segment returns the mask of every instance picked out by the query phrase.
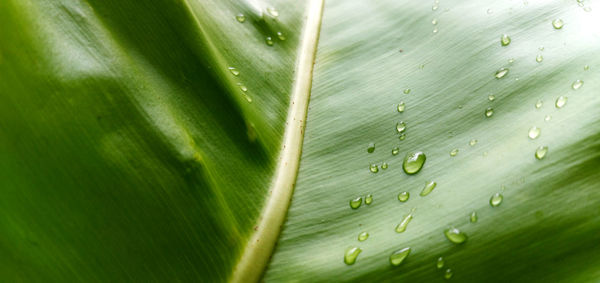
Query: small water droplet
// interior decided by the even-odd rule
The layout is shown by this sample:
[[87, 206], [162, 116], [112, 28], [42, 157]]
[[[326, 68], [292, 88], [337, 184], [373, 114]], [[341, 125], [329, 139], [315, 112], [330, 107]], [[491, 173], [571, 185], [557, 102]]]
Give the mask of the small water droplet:
[[488, 100], [490, 101], [494, 101], [495, 99], [495, 95], [488, 95]]
[[448, 280], [452, 278], [453, 274], [453, 271], [450, 269], [446, 269], [444, 276], [444, 278]]
[[458, 148], [454, 148], [456, 149], [452, 149], [449, 154], [450, 154], [451, 157], [454, 157], [458, 154], [459, 150]]
[[278, 32], [276, 33], [279, 40], [281, 41], [285, 41], [286, 39], [285, 35], [281, 32]]
[[580, 80], [577, 80], [572, 83], [572, 88], [573, 90], [577, 90], [583, 86], [584, 82]]
[[369, 236], [369, 233], [365, 231], [361, 232], [358, 236], [358, 240], [362, 242], [363, 241], [367, 240]]
[[246, 18], [243, 14], [239, 13], [241, 14], [237, 14], [236, 16], [236, 20], [241, 23], [245, 22]]
[[445, 261], [443, 257], [439, 257], [436, 262], [436, 268], [438, 269], [442, 269], [444, 267], [445, 263]]
[[406, 123], [402, 121], [401, 121], [397, 123], [396, 128], [397, 132], [400, 134], [404, 133], [406, 129]]
[[381, 166], [382, 169], [385, 170], [388, 168], [388, 163], [387, 162], [383, 162]]
[[370, 205], [372, 203], [373, 199], [373, 198], [372, 194], [368, 194], [365, 198], [365, 203], [366, 205]]
[[512, 64], [513, 62], [514, 64], [515, 59], [514, 58], [510, 58], [509, 60], [508, 58], [508, 63]]
[[403, 133], [399, 135], [399, 140], [403, 141], [404, 139], [405, 141], [406, 136], [406, 135], [407, 134]]
[[538, 138], [541, 132], [541, 129], [535, 126], [534, 126], [529, 129], [528, 134], [529, 138], [533, 140], [534, 139]]
[[407, 153], [404, 159], [403, 164], [403, 169], [406, 174], [412, 175], [418, 173], [422, 168], [426, 160], [426, 157], [424, 153], [420, 151], [416, 152], [413, 152]]
[[394, 156], [398, 154], [399, 152], [399, 147], [396, 147], [392, 149], [392, 155], [394, 155]]
[[496, 71], [495, 76], [497, 79], [501, 79], [502, 78], [506, 75], [508, 74], [509, 70], [508, 68], [500, 68], [500, 69]]
[[405, 88], [407, 89], [404, 89], [403, 93], [405, 94], [409, 94], [411, 91], [411, 89], [409, 88]]
[[412, 211], [410, 213], [404, 217], [402, 221], [396, 226], [395, 231], [398, 233], [402, 233], [407, 230], [406, 229], [408, 225], [413, 218]]
[[548, 147], [546, 146], [539, 146], [536, 150], [535, 155], [536, 159], [540, 160], [544, 158], [546, 155], [548, 151]]
[[267, 10], [268, 14], [272, 16], [273, 17], [277, 17], [279, 16], [279, 12], [274, 8], [272, 7], [268, 7]]
[[409, 192], [405, 192], [407, 191], [403, 192], [402, 192], [398, 194], [398, 200], [401, 202], [406, 202], [409, 198], [410, 195]]
[[397, 110], [399, 113], [403, 113], [405, 109], [405, 102], [401, 101], [403, 102], [400, 102], [397, 106]]
[[543, 56], [540, 54], [539, 53], [536, 57], [536, 62], [540, 63], [541, 62], [543, 61]]
[[433, 25], [437, 25], [438, 24], [438, 20], [434, 18], [431, 22]]
[[538, 109], [542, 107], [543, 103], [543, 101], [541, 100], [537, 100], [537, 102], [535, 104], [535, 108]]
[[435, 34], [439, 32], [437, 31], [439, 31], [437, 27], [432, 30], [432, 32]]
[[500, 193], [496, 193], [491, 197], [489, 202], [492, 207], [496, 207], [500, 205], [502, 203], [503, 199], [503, 195]]
[[552, 26], [556, 29], [561, 29], [564, 25], [564, 23], [562, 19], [556, 19], [552, 21]]
[[538, 50], [542, 51], [546, 48], [544, 46], [540, 46], [538, 49]]
[[439, 6], [436, 4], [435, 3], [432, 7], [432, 11], [434, 11], [438, 10]]
[[243, 85], [238, 83], [238, 85], [241, 91], [246, 92], [247, 92], [248, 88], [247, 87]]
[[585, 7], [584, 10], [586, 12], [591, 12], [592, 10], [592, 8], [590, 7]]
[[470, 215], [470, 222], [472, 223], [476, 223], [478, 220], [478, 216], [476, 212], [474, 210]]
[[253, 100], [252, 99], [249, 95], [245, 94], [244, 93], [244, 97], [248, 103], [252, 103]]
[[375, 149], [375, 143], [372, 143], [372, 142], [368, 144], [367, 152], [369, 153], [373, 153]]
[[355, 263], [358, 256], [362, 251], [359, 247], [350, 247], [345, 251], [344, 260], [345, 264], [349, 265], [353, 265]]
[[420, 196], [426, 196], [432, 192], [435, 188], [437, 184], [436, 182], [432, 181], [427, 181], [425, 185], [420, 194]]
[[234, 67], [228, 67], [229, 71], [235, 76], [237, 76], [241, 73]]
[[490, 117], [494, 114], [494, 111], [492, 107], [488, 107], [485, 111], [485, 116], [489, 118]]
[[407, 247], [396, 251], [391, 254], [389, 258], [390, 264], [394, 266], [398, 266], [407, 258], [411, 251], [411, 247]]
[[456, 228], [449, 228], [445, 230], [444, 229], [444, 234], [449, 241], [455, 244], [460, 244], [464, 243], [467, 239], [467, 235], [463, 232]]
[[362, 202], [362, 197], [357, 197], [349, 201], [349, 204], [352, 209], [357, 209], [361, 206]]
[[501, 44], [502, 46], [506, 46], [510, 44], [511, 42], [511, 38], [506, 34], [502, 34], [501, 37]]
[[546, 115], [544, 119], [546, 121], [550, 121], [551, 120], [551, 116], [550, 115]]
[[590, 69], [589, 65], [585, 65], [583, 68], [585, 72], [586, 71]]
[[475, 146], [477, 144], [478, 140], [476, 139], [472, 139], [469, 141], [469, 145], [471, 146]]
[[273, 46], [274, 42], [272, 38], [273, 37], [267, 36], [269, 37], [266, 37], [265, 41], [268, 46]]
[[369, 169], [372, 173], [377, 173], [379, 171], [378, 166], [377, 164], [370, 164]]
[[568, 98], [565, 96], [561, 96], [557, 98], [555, 103], [555, 107], [560, 109], [561, 108], [565, 106], [567, 102]]

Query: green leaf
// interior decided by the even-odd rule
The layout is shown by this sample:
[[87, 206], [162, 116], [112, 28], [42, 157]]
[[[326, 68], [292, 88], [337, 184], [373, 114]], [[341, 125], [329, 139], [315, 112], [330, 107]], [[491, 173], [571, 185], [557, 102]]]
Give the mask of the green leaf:
[[[327, 1], [322, 8], [322, 1], [209, 1], [187, 0], [132, 1], [112, 0], [0, 0], [0, 181], [0, 278], [4, 281], [160, 281], [252, 282], [263, 278], [266, 282], [399, 281], [442, 281], [450, 268], [454, 281], [548, 281], [593, 282], [599, 280], [600, 228], [599, 193], [600, 175], [599, 87], [600, 81], [600, 16], [588, 1], [515, 1], [487, 3], [480, 1]], [[421, 171], [408, 176], [401, 167], [407, 153], [423, 151], [427, 158]], [[464, 244], [453, 244], [443, 233], [452, 226], [467, 235]], [[344, 264], [344, 255], [351, 246], [362, 249], [353, 265]], [[352, 210], [349, 201], [372, 194], [372, 202]], [[502, 204], [492, 208], [489, 198], [502, 193]], [[549, 149], [540, 161], [534, 155], [540, 145]], [[554, 105], [560, 95], [569, 98], [560, 110]], [[531, 126], [542, 130], [538, 138], [529, 138]], [[400, 192], [410, 192], [407, 202], [397, 200]], [[554, 19], [563, 19], [564, 26], [555, 29]], [[444, 257], [444, 268], [436, 268], [438, 257]], [[406, 231], [398, 233], [395, 227], [403, 221]], [[358, 241], [360, 232], [369, 232], [366, 240]], [[585, 82], [576, 90], [571, 87], [576, 80]], [[429, 180], [431, 192], [420, 194]], [[503, 77], [496, 74], [501, 68], [509, 69]], [[389, 263], [394, 252], [396, 266]], [[475, 211], [477, 222], [469, 221]]]

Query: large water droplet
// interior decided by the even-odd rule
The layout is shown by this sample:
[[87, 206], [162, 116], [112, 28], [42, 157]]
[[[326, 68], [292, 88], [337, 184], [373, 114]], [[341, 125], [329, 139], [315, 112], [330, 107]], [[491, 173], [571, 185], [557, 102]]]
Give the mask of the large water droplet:
[[265, 41], [268, 46], [273, 46], [274, 42], [272, 38], [273, 37], [267, 36], [269, 37], [266, 37]]
[[391, 254], [389, 258], [390, 264], [394, 266], [398, 266], [407, 258], [411, 251], [411, 247], [407, 247], [396, 251]]
[[359, 247], [351, 247], [347, 249], [344, 256], [344, 260], [345, 264], [349, 265], [353, 265], [355, 263], [358, 256], [362, 251]]
[[500, 193], [496, 193], [491, 197], [489, 202], [492, 207], [496, 207], [500, 205], [502, 203], [503, 199], [503, 195]]
[[412, 175], [418, 173], [422, 168], [426, 160], [426, 157], [424, 153], [420, 151], [416, 152], [413, 152], [407, 153], [404, 159], [403, 164], [403, 169], [406, 174]]
[[372, 142], [368, 144], [367, 152], [369, 153], [373, 153], [375, 149], [375, 143], [372, 143]]
[[451, 279], [453, 275], [453, 271], [450, 269], [446, 269], [445, 273], [444, 274], [444, 278], [448, 280], [449, 279]]
[[502, 34], [500, 39], [501, 43], [502, 46], [506, 46], [510, 44], [511, 42], [511, 38], [506, 34]]
[[546, 146], [539, 146], [536, 150], [535, 155], [536, 159], [540, 160], [544, 158], [546, 155], [548, 151], [548, 147]]
[[372, 173], [377, 173], [379, 171], [378, 166], [377, 164], [370, 164], [369, 169]]
[[530, 139], [534, 139], [538, 138], [541, 132], [541, 129], [535, 126], [534, 126], [530, 128], [528, 132], [528, 135]]
[[399, 152], [399, 147], [394, 147], [392, 150], [392, 155], [394, 155], [394, 156], [398, 154]]
[[362, 202], [362, 197], [357, 197], [349, 201], [349, 204], [352, 209], [357, 209], [361, 206]]
[[552, 21], [552, 26], [556, 29], [561, 29], [564, 25], [564, 23], [562, 19], [556, 19]]
[[405, 132], [406, 128], [406, 123], [402, 121], [401, 121], [396, 124], [396, 129], [399, 134], [401, 134]]
[[494, 114], [494, 111], [492, 107], [488, 107], [485, 111], [485, 116], [489, 118], [490, 117]]
[[459, 151], [459, 149], [457, 148], [453, 149], [452, 149], [449, 154], [450, 154], [451, 157], [453, 157], [457, 155]]
[[474, 210], [470, 215], [470, 222], [472, 223], [476, 223], [478, 220], [478, 216], [476, 212]]
[[572, 83], [572, 88], [573, 90], [577, 90], [583, 86], [584, 82], [581, 80], [577, 80]]
[[495, 74], [495, 78], [500, 79], [507, 75], [509, 71], [509, 69], [507, 68], [501, 68], [497, 70]]
[[561, 108], [565, 106], [567, 102], [568, 98], [565, 96], [561, 96], [557, 98], [555, 103], [555, 107], [560, 109]]
[[426, 196], [432, 192], [435, 188], [437, 184], [436, 182], [432, 181], [427, 181], [425, 185], [420, 194], [420, 196]]
[[463, 232], [456, 228], [449, 228], [445, 230], [444, 229], [444, 234], [449, 241], [455, 244], [460, 244], [464, 243], [467, 239], [467, 235]]
[[536, 62], [541, 63], [543, 60], [543, 55], [539, 54], [536, 56]]
[[407, 230], [406, 229], [408, 225], [413, 218], [412, 211], [410, 213], [404, 217], [402, 221], [396, 226], [395, 231], [398, 233], [402, 233]]
[[365, 198], [365, 203], [366, 205], [370, 205], [372, 203], [373, 199], [373, 198], [372, 194], [368, 194]]
[[243, 14], [239, 13], [241, 14], [237, 14], [236, 16], [236, 20], [241, 23], [245, 22], [246, 18]]
[[367, 240], [369, 236], [369, 233], [365, 231], [361, 232], [358, 236], [358, 240], [362, 242], [363, 241]]
[[437, 269], [442, 269], [444, 266], [445, 265], [445, 261], [443, 257], [439, 257], [436, 262], [436, 265]]
[[405, 108], [405, 102], [400, 102], [397, 106], [397, 111], [401, 113], [404, 112]]
[[409, 198], [410, 195], [409, 192], [405, 192], [407, 191], [403, 192], [402, 192], [398, 194], [398, 200], [401, 202], [406, 202]]

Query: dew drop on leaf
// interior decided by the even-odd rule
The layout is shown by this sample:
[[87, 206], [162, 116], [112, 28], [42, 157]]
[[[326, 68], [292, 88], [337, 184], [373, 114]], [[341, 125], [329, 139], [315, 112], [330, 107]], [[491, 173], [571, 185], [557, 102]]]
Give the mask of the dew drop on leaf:
[[372, 194], [368, 194], [365, 198], [365, 201], [364, 201], [366, 205], [370, 205], [372, 203], [373, 199], [373, 198]]
[[357, 209], [361, 206], [362, 202], [362, 197], [357, 197], [353, 199], [349, 202], [351, 208], [353, 209]]
[[352, 265], [355, 263], [358, 256], [362, 251], [359, 247], [349, 247], [345, 252], [344, 259], [344, 263], [348, 265]]
[[386, 170], [388, 168], [388, 164], [389, 163], [383, 162], [381, 166], [381, 169]]
[[286, 39], [285, 35], [281, 32], [278, 32], [276, 33], [279, 40], [281, 41], [285, 41]]
[[589, 65], [585, 65], [583, 68], [585, 72], [586, 71], [590, 69]]
[[478, 220], [478, 216], [476, 212], [474, 210], [470, 215], [470, 222], [472, 223], [476, 223]]
[[398, 195], [398, 199], [400, 202], [404, 202], [408, 201], [410, 195], [409, 192], [404, 191], [404, 192], [399, 193]]
[[405, 132], [406, 128], [406, 123], [402, 121], [401, 121], [396, 124], [396, 129], [399, 134], [401, 134]]
[[408, 225], [413, 218], [412, 212], [411, 212], [403, 218], [403, 220], [396, 226], [395, 231], [398, 233], [402, 233], [405, 231], [406, 231]]
[[507, 75], [509, 71], [509, 69], [507, 68], [501, 68], [497, 70], [495, 74], [495, 78], [500, 79]]
[[548, 151], [548, 147], [546, 146], [539, 146], [536, 150], [535, 155], [536, 159], [540, 160], [544, 158], [546, 155]]
[[506, 34], [502, 34], [500, 39], [501, 43], [502, 46], [506, 46], [510, 44], [511, 42], [511, 38]]
[[268, 7], [267, 9], [267, 13], [273, 17], [277, 17], [279, 16], [279, 12], [274, 8], [272, 7]]
[[236, 20], [241, 23], [245, 22], [246, 18], [243, 14], [239, 13], [241, 14], [237, 14], [236, 16]]
[[458, 148], [454, 148], [456, 149], [452, 149], [449, 154], [450, 154], [451, 157], [454, 157], [458, 154], [459, 150]]
[[449, 279], [451, 279], [453, 275], [453, 271], [450, 269], [446, 269], [445, 273], [444, 274], [444, 278], [448, 280]]
[[542, 100], [538, 100], [535, 104], [535, 108], [538, 109], [542, 107], [543, 103], [543, 102]]
[[536, 62], [541, 63], [543, 60], [544, 59], [542, 55], [540, 54], [539, 53], [536, 57]]
[[445, 263], [445, 261], [443, 257], [439, 257], [436, 262], [436, 268], [438, 269], [442, 269], [444, 267]]
[[406, 174], [412, 175], [418, 173], [422, 168], [426, 160], [426, 157], [424, 153], [420, 151], [416, 152], [411, 152], [407, 153], [404, 159], [403, 164], [403, 169]]
[[557, 98], [555, 103], [555, 107], [560, 109], [561, 108], [565, 106], [567, 102], [568, 98], [565, 96], [561, 96]]
[[577, 80], [573, 82], [571, 87], [572, 87], [573, 90], [577, 90], [583, 86], [584, 82], [580, 80]]
[[437, 25], [438, 24], [438, 20], [434, 18], [431, 22], [433, 25]]
[[503, 199], [503, 195], [500, 193], [496, 193], [492, 195], [489, 202], [492, 207], [497, 207], [502, 203]]
[[490, 101], [494, 101], [495, 99], [495, 95], [488, 95], [488, 100]]
[[273, 37], [267, 36], [269, 37], [266, 37], [265, 41], [268, 46], [273, 46], [274, 42], [272, 38]]
[[478, 141], [477, 139], [473, 139], [469, 141], [469, 145], [471, 146], [475, 146], [478, 142]]
[[377, 173], [379, 171], [378, 166], [377, 164], [370, 164], [369, 169], [372, 173]]
[[544, 119], [546, 121], [550, 121], [551, 120], [551, 116], [550, 115], [546, 115]]
[[444, 229], [444, 234], [447, 239], [451, 242], [455, 244], [460, 244], [464, 243], [467, 239], [467, 235], [463, 232], [456, 228], [449, 228], [445, 230]]
[[528, 134], [529, 138], [533, 140], [538, 138], [541, 132], [541, 129], [535, 126], [534, 126], [529, 129]]
[[365, 231], [361, 232], [358, 236], [358, 240], [362, 242], [363, 241], [367, 240], [369, 236], [369, 233]]
[[397, 106], [397, 110], [399, 113], [403, 113], [405, 109], [405, 102], [400, 102]]
[[391, 254], [389, 258], [390, 264], [394, 266], [398, 266], [407, 258], [411, 251], [411, 247], [407, 247], [396, 251]]
[[552, 21], [552, 26], [556, 29], [561, 29], [564, 25], [564, 23], [562, 19], [556, 19]]
[[398, 154], [399, 152], [399, 147], [394, 147], [392, 150], [392, 155], [394, 155], [394, 156]]
[[436, 182], [432, 181], [427, 181], [425, 185], [420, 194], [420, 196], [426, 196], [432, 192], [435, 188], [437, 184]]
[[411, 89], [409, 88], [405, 88], [407, 89], [404, 89], [403, 93], [405, 94], [409, 94], [411, 91]]
[[231, 73], [232, 74], [235, 76], [237, 76], [241, 73], [234, 67], [228, 67], [228, 69]]
[[490, 117], [494, 114], [494, 112], [493, 108], [489, 107], [485, 110], [485, 116], [489, 118]]

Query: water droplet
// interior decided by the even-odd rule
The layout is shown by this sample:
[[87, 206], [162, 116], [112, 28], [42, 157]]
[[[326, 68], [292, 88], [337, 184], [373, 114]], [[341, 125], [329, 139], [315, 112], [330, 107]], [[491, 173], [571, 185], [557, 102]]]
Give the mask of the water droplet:
[[501, 44], [502, 46], [506, 46], [510, 44], [511, 42], [511, 38], [506, 34], [502, 34], [501, 37]]
[[438, 24], [438, 20], [434, 18], [431, 22], [433, 25], [437, 25]]
[[375, 143], [369, 143], [368, 145], [367, 152], [369, 153], [373, 153], [375, 149]]
[[493, 95], [488, 95], [488, 100], [490, 101], [494, 101], [495, 100], [495, 96]]
[[403, 169], [406, 174], [412, 175], [418, 173], [422, 168], [426, 160], [426, 156], [423, 152], [417, 151], [419, 152], [413, 152], [407, 153], [404, 159], [403, 164]]
[[475, 146], [477, 144], [478, 140], [477, 139], [473, 139], [469, 141], [469, 145], [471, 146]]
[[589, 65], [585, 65], [583, 69], [586, 71], [590, 69]]
[[538, 50], [543, 51], [545, 49], [544, 46], [540, 46], [538, 49]]
[[285, 35], [281, 32], [278, 32], [276, 33], [279, 40], [281, 41], [285, 41], [286, 39]]
[[407, 258], [411, 251], [411, 247], [407, 247], [396, 251], [391, 254], [389, 258], [390, 264], [394, 266], [398, 266]]
[[537, 100], [537, 102], [535, 104], [535, 108], [538, 109], [542, 107], [543, 103], [543, 101], [541, 100]]
[[366, 205], [370, 205], [372, 203], [373, 199], [373, 198], [372, 194], [368, 194], [365, 198], [365, 203]]
[[539, 146], [536, 150], [535, 155], [536, 159], [540, 160], [544, 158], [546, 155], [548, 151], [548, 147], [546, 146]]
[[457, 155], [459, 151], [459, 149], [457, 148], [453, 149], [450, 151], [450, 156], [453, 157]]
[[567, 102], [568, 98], [565, 96], [561, 96], [557, 98], [555, 103], [555, 107], [560, 109], [561, 108], [565, 106]]
[[449, 279], [451, 279], [453, 275], [453, 271], [450, 269], [446, 269], [444, 276], [444, 278], [448, 280]]
[[550, 115], [546, 115], [544, 119], [546, 121], [550, 121], [551, 120], [551, 116]]
[[536, 57], [536, 62], [540, 63], [541, 62], [543, 61], [543, 56], [540, 54], [539, 53]]
[[398, 200], [401, 202], [406, 202], [409, 198], [410, 195], [409, 192], [405, 192], [407, 191], [403, 192], [402, 192], [398, 194]]
[[425, 185], [420, 194], [420, 196], [426, 196], [432, 192], [435, 188], [437, 184], [436, 182], [432, 181], [427, 181]]
[[392, 149], [392, 155], [394, 155], [394, 156], [398, 154], [399, 152], [399, 147], [396, 147]]
[[279, 12], [274, 8], [272, 7], [268, 7], [267, 10], [268, 14], [272, 16], [273, 17], [277, 17], [279, 16]]
[[405, 140], [406, 136], [406, 135], [407, 134], [403, 133], [399, 135], [399, 139], [401, 140]]
[[437, 31], [439, 31], [437, 27], [432, 30], [432, 32], [435, 34], [439, 32]]
[[444, 229], [444, 234], [449, 241], [455, 244], [460, 244], [464, 243], [467, 239], [467, 235], [463, 232], [456, 228], [449, 228], [445, 230]]
[[534, 126], [529, 129], [528, 134], [529, 138], [533, 140], [534, 139], [538, 138], [541, 132], [541, 129], [535, 126]]
[[377, 164], [370, 164], [369, 169], [372, 173], [377, 173], [379, 171], [378, 166]]
[[404, 112], [405, 108], [405, 104], [404, 102], [400, 102], [397, 106], [397, 111], [401, 113]]
[[489, 118], [490, 117], [494, 114], [494, 111], [492, 107], [488, 107], [485, 111], [485, 116]]
[[500, 205], [502, 203], [503, 199], [503, 195], [500, 193], [496, 193], [491, 197], [489, 202], [492, 207], [496, 207]]
[[400, 134], [404, 133], [406, 129], [406, 123], [402, 121], [401, 121], [397, 123], [396, 128], [397, 132]]
[[500, 68], [500, 69], [496, 71], [495, 76], [498, 79], [500, 79], [504, 77], [509, 71], [509, 69], [505, 68]]
[[408, 225], [413, 218], [412, 211], [410, 213], [404, 217], [402, 221], [396, 226], [395, 231], [398, 233], [402, 233], [407, 230], [406, 229]]
[[442, 269], [444, 266], [445, 265], [445, 261], [443, 257], [439, 257], [436, 262], [436, 265], [437, 269]]
[[361, 206], [362, 202], [362, 197], [357, 197], [353, 199], [349, 202], [351, 208], [353, 209], [357, 209]]
[[472, 223], [476, 223], [478, 220], [478, 216], [476, 212], [474, 210], [470, 215], [470, 222]]
[[268, 46], [273, 46], [274, 43], [272, 37], [268, 36], [269, 37], [266, 37], [265, 41]]
[[585, 7], [584, 10], [585, 12], [589, 12], [593, 10], [592, 9], [591, 7]]
[[407, 89], [404, 89], [403, 93], [405, 94], [409, 94], [411, 91], [411, 89], [409, 88], [405, 88]]
[[353, 265], [355, 263], [358, 256], [362, 251], [359, 247], [351, 247], [347, 249], [344, 256], [344, 260], [345, 264], [349, 265]]
[[358, 240], [362, 242], [363, 241], [367, 240], [369, 236], [369, 233], [365, 231], [361, 232], [358, 236]]
[[432, 7], [432, 11], [435, 11], [440, 7], [436, 4], [434, 4]]
[[244, 97], [248, 103], [252, 103], [252, 101], [253, 101], [251, 97], [246, 94], [244, 94]]
[[241, 14], [237, 14], [236, 16], [236, 20], [241, 23], [245, 22], [246, 18], [243, 14], [239, 13]]
[[247, 92], [248, 88], [247, 87], [243, 85], [238, 83], [238, 85], [241, 91], [246, 92]]
[[384, 170], [388, 168], [388, 163], [384, 162], [383, 162], [381, 166], [382, 169]]
[[237, 76], [241, 73], [234, 67], [228, 67], [229, 71], [235, 76]]
[[572, 83], [572, 88], [573, 90], [577, 90], [583, 86], [584, 82], [580, 80], [577, 80]]
[[556, 19], [552, 21], [552, 26], [556, 29], [561, 29], [564, 25], [564, 23], [562, 19]]
[[512, 64], [513, 62], [514, 64], [515, 59], [514, 58], [510, 58], [509, 60], [508, 58], [508, 63]]

